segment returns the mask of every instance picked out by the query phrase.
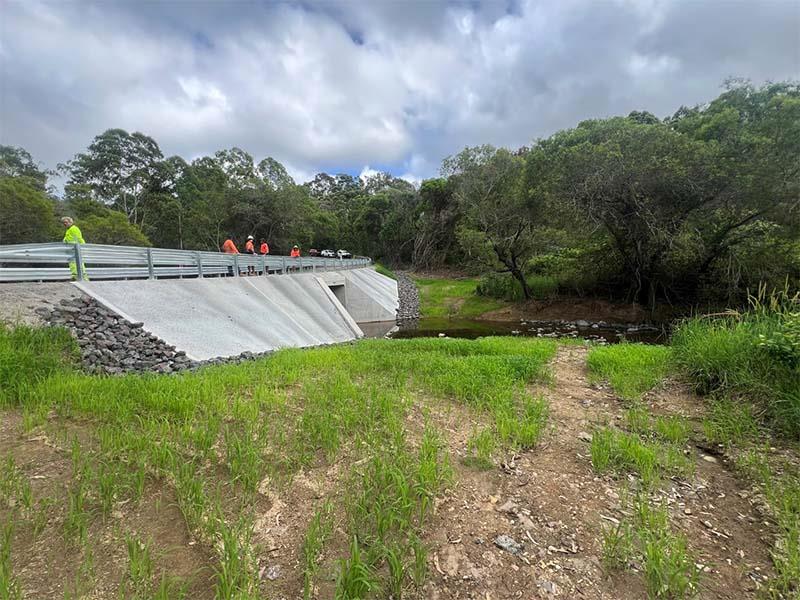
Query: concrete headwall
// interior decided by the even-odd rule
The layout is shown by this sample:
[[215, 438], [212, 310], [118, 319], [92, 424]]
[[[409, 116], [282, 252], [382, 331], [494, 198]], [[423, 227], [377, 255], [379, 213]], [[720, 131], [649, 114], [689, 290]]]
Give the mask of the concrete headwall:
[[232, 278], [82, 282], [74, 284], [104, 305], [133, 322], [142, 322], [145, 329], [197, 360], [236, 355], [246, 352], [262, 352], [285, 347], [305, 347], [353, 340], [364, 336], [356, 321], [394, 321], [397, 304], [396, 282], [367, 268], [350, 271]]

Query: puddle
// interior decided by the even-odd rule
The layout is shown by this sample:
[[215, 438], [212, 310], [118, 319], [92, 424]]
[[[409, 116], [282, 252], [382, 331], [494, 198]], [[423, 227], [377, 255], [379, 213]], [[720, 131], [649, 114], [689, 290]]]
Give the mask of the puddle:
[[517, 336], [554, 338], [559, 337], [572, 337], [607, 343], [616, 343], [622, 340], [645, 343], [665, 343], [668, 338], [668, 330], [648, 325], [626, 324], [621, 325], [604, 323], [589, 324], [585, 322], [543, 321], [502, 322], [494, 321], [436, 318], [425, 318], [415, 321], [399, 322], [397, 331], [391, 333], [389, 337], [397, 339], [424, 337], [445, 337], [474, 339], [479, 337], [512, 335]]

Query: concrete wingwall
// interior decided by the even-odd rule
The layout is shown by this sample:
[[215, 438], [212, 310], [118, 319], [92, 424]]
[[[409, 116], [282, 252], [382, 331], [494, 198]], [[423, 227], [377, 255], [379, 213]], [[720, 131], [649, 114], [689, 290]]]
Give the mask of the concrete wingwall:
[[287, 347], [306, 347], [354, 340], [364, 335], [356, 322], [394, 321], [398, 303], [396, 281], [365, 268], [346, 271], [251, 277], [158, 280], [94, 281], [75, 283], [85, 292], [130, 321], [143, 323], [143, 327], [196, 360], [238, 355], [244, 352], [262, 352]]

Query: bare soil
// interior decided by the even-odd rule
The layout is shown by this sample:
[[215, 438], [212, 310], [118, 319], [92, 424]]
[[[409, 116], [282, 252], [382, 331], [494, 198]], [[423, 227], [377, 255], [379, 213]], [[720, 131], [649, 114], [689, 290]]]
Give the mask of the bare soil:
[[[436, 599], [478, 598], [485, 600], [546, 598], [639, 599], [646, 596], [642, 575], [634, 572], [606, 573], [600, 562], [603, 528], [626, 517], [623, 496], [630, 481], [597, 475], [591, 467], [587, 438], [594, 427], [621, 419], [626, 407], [607, 386], [588, 384], [583, 346], [561, 346], [554, 362], [554, 382], [530, 388], [530, 394], [543, 394], [551, 404], [550, 430], [539, 448], [506, 459], [501, 466], [483, 472], [463, 464], [468, 436], [486, 417], [467, 408], [439, 400], [411, 411], [407, 420], [411, 440], [430, 417], [445, 435], [456, 474], [455, 484], [437, 501], [435, 513], [427, 528], [429, 579], [417, 597]], [[729, 471], [723, 459], [692, 449], [698, 470], [690, 481], [668, 480], [657, 494], [668, 503], [673, 527], [685, 533], [693, 555], [704, 571], [699, 597], [713, 599], [759, 598], [759, 584], [773, 572], [768, 554], [774, 533], [750, 490]], [[12, 455], [33, 486], [33, 498], [56, 497], [43, 531], [36, 537], [28, 526], [17, 529], [11, 566], [27, 598], [61, 598], [81, 582], [80, 564], [86, 559], [64, 537], [63, 526], [71, 468], [69, 444], [46, 434], [22, 435], [20, 411], [7, 411], [0, 416], [0, 456]], [[186, 598], [213, 598], [214, 549], [191, 537], [168, 481], [149, 482], [142, 501], [118, 503], [108, 519], [94, 518], [89, 538], [98, 541], [93, 550], [93, 583], [86, 597], [116, 599], [128, 565], [122, 532], [132, 531], [152, 541], [158, 564], [191, 582]], [[341, 476], [351, 465], [346, 457], [336, 465], [302, 471], [286, 486], [263, 481], [254, 534], [264, 590], [271, 599], [302, 598], [302, 542], [312, 514], [329, 497], [336, 507], [344, 493]], [[679, 413], [698, 421], [702, 414], [701, 403], [681, 384], [669, 381], [645, 397], [653, 413]], [[344, 556], [347, 542], [341, 529], [336, 529], [324, 555], [315, 597], [331, 598], [334, 586], [333, 565]], [[499, 535], [507, 535], [525, 548], [515, 555], [494, 545]], [[0, 507], [0, 524], [11, 511]]]
[[35, 308], [57, 305], [63, 299], [71, 299], [81, 295], [81, 291], [69, 282], [25, 282], [21, 283], [0, 283], [0, 322], [19, 323], [30, 325], [42, 325], [43, 321], [35, 312]]

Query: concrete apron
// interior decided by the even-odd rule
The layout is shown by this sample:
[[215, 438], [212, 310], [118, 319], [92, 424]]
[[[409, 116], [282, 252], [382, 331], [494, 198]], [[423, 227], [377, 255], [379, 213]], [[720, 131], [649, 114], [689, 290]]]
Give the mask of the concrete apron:
[[142, 322], [144, 329], [187, 353], [187, 357], [198, 360], [237, 355], [247, 351], [258, 353], [286, 347], [306, 347], [342, 342], [360, 338], [364, 336], [356, 322], [394, 321], [398, 303], [396, 282], [370, 269], [358, 269], [349, 271], [249, 277], [161, 280], [97, 281], [74, 283], [83, 291], [130, 322]]

